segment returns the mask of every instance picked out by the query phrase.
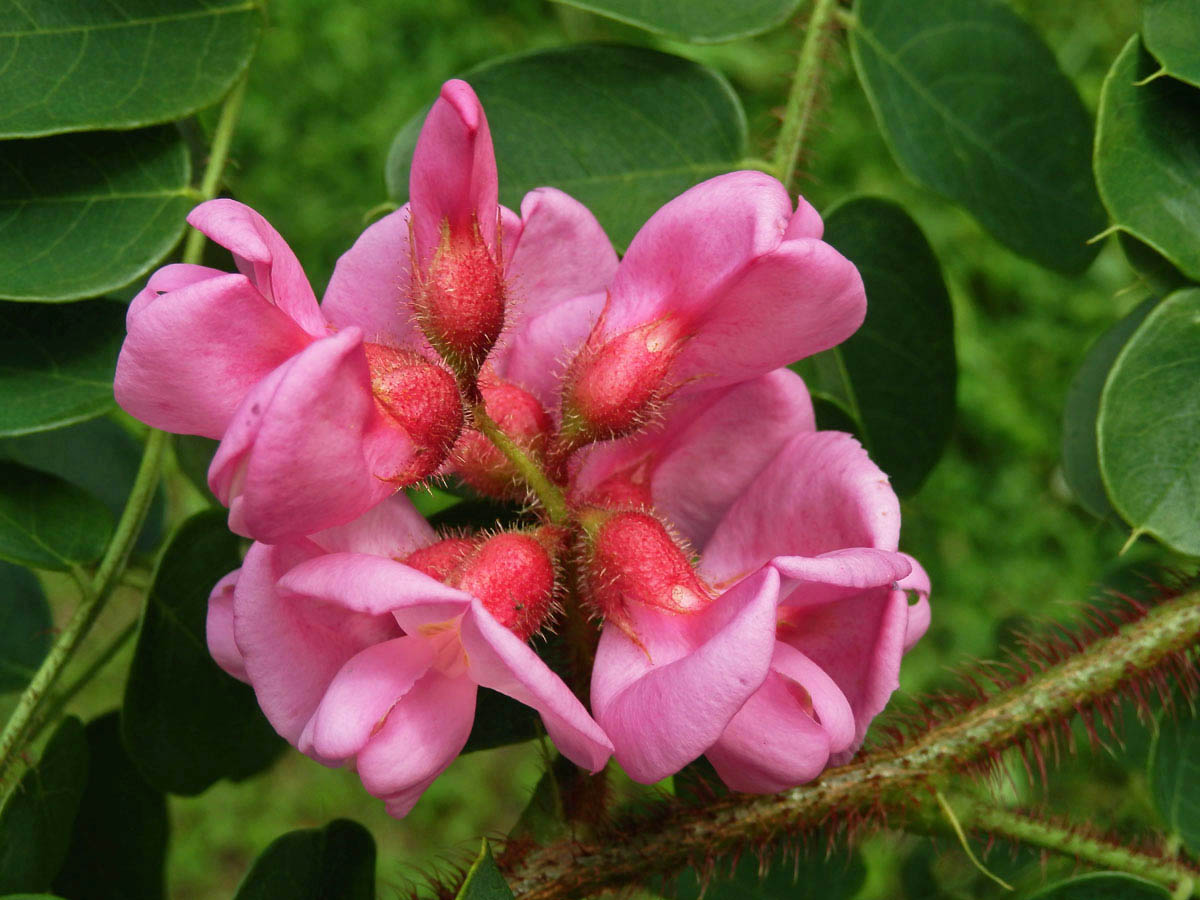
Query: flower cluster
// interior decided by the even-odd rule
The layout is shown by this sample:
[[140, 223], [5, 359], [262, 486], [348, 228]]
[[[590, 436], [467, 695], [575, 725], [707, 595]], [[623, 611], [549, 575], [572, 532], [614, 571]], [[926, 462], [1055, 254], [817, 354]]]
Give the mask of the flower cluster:
[[[252, 685], [272, 726], [303, 752], [328, 765], [353, 764], [367, 789], [401, 817], [463, 748], [472, 725], [478, 685], [497, 690], [537, 710], [557, 749], [585, 769], [598, 772], [612, 755], [638, 782], [656, 782], [704, 754], [731, 789], [766, 793], [804, 782], [853, 752], [897, 685], [900, 658], [928, 625], [928, 580], [914, 560], [898, 552], [899, 507], [887, 479], [850, 435], [816, 431], [808, 392], [787, 364], [838, 344], [862, 323], [866, 300], [857, 269], [825, 242], [818, 213], [766, 174], [739, 171], [704, 182], [665, 205], [645, 224], [620, 260], [589, 210], [556, 189], [527, 193], [518, 214], [499, 205], [496, 167], [485, 113], [467, 83], [450, 81], [428, 115], [413, 157], [409, 204], [369, 227], [340, 260], [320, 305], [289, 246], [259, 214], [232, 200], [213, 200], [195, 209], [188, 221], [233, 254], [238, 274], [179, 264], [158, 270], [132, 304], [115, 384], [119, 404], [152, 427], [220, 439], [208, 478], [235, 531], [255, 540], [241, 566], [213, 589], [208, 618], [209, 649], [223, 669]], [[528, 505], [522, 526], [483, 533], [435, 533], [399, 489], [451, 475], [483, 494]], [[594, 660], [589, 677], [568, 684], [530, 645], [567, 619]]]

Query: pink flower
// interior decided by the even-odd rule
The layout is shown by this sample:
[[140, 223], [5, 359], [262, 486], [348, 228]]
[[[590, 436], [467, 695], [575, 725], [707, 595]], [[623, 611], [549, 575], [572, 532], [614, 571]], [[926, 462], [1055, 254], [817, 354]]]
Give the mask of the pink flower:
[[865, 317], [865, 292], [856, 267], [820, 239], [824, 227], [817, 213], [802, 199], [794, 212], [787, 191], [776, 179], [761, 173], [746, 171], [719, 176], [690, 189], [661, 208], [635, 236], [614, 277], [599, 319], [567, 372], [563, 394], [564, 430], [575, 445], [631, 433], [652, 417], [668, 395], [707, 390], [748, 380], [837, 344], [855, 331]]
[[[320, 307], [294, 255], [276, 231], [256, 212], [232, 200], [213, 200], [194, 209], [188, 221], [234, 254], [239, 275], [193, 265], [170, 265], [158, 271], [131, 304], [114, 389], [123, 408], [155, 428], [222, 439], [208, 476], [215, 494], [230, 507], [230, 528], [260, 540], [275, 541], [345, 523], [403, 486], [429, 476], [442, 465], [463, 424], [456, 370], [445, 369], [426, 333], [450, 362], [478, 363], [502, 336], [498, 323], [519, 334], [521, 321], [568, 297], [600, 291], [616, 266], [615, 253], [592, 216], [577, 201], [549, 188], [530, 193], [522, 204], [525, 220], [498, 206], [495, 163], [484, 113], [469, 85], [447, 82], [424, 127], [414, 159], [411, 203], [369, 227], [339, 261]], [[470, 303], [446, 305], [447, 288], [474, 286]], [[455, 338], [472, 327], [481, 335], [479, 346]]]
[[[570, 690], [516, 633], [498, 622], [488, 607], [507, 592], [488, 586], [497, 571], [489, 558], [467, 581], [486, 598], [454, 588], [396, 560], [434, 542], [434, 533], [406, 499], [396, 496], [348, 525], [274, 546], [253, 544], [241, 569], [218, 584], [209, 606], [208, 641], [213, 657], [231, 674], [252, 684], [265, 714], [279, 733], [305, 753], [329, 766], [352, 762], [369, 793], [384, 799], [392, 816], [405, 816], [433, 780], [454, 760], [470, 734], [479, 684], [501, 692], [538, 710], [550, 736], [564, 755], [593, 773], [603, 767], [611, 752], [611, 743]], [[511, 540], [498, 548], [497, 558], [521, 560], [513, 573], [519, 580], [530, 574], [529, 558], [514, 553]]]
[[[612, 505], [654, 505], [698, 548], [697, 580], [712, 596], [690, 610], [663, 603], [631, 602], [627, 626], [606, 620], [592, 678], [592, 711], [614, 744], [617, 759], [637, 781], [656, 781], [705, 753], [730, 788], [768, 793], [812, 779], [831, 762], [846, 760], [861, 743], [867, 727], [897, 686], [900, 657], [928, 627], [928, 579], [913, 559], [897, 552], [900, 507], [884, 476], [850, 435], [814, 431], [810, 402], [800, 378], [784, 370], [732, 387], [692, 396], [672, 407], [661, 429], [589, 451], [574, 479], [576, 495]], [[908, 589], [916, 591], [917, 602], [910, 606]]]

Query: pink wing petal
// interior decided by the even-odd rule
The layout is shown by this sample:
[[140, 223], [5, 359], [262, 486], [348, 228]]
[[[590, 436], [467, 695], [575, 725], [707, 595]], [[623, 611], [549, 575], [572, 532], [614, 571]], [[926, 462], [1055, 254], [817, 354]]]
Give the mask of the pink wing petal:
[[447, 621], [463, 614], [473, 601], [471, 597], [397, 561], [362, 553], [331, 553], [296, 566], [280, 579], [280, 588], [304, 595], [341, 608], [371, 615], [395, 614], [405, 631], [413, 631], [423, 624]]
[[315, 601], [281, 589], [277, 582], [288, 570], [322, 552], [313, 543], [303, 540], [281, 545], [252, 544], [243, 563], [234, 596], [234, 634], [245, 663], [246, 674], [268, 719], [280, 734], [295, 745], [336, 674], [348, 660], [367, 647], [399, 636], [399, 629], [391, 616], [367, 616]]
[[726, 592], [702, 613], [688, 617], [657, 613], [639, 616], [641, 648], [613, 624], [605, 624], [597, 651], [592, 680], [592, 706], [597, 721], [614, 744], [616, 759], [635, 781], [652, 783], [676, 771], [706, 751], [718, 739], [734, 715], [766, 679], [775, 640], [775, 613], [779, 582], [775, 569], [768, 567]]
[[289, 246], [265, 218], [249, 207], [231, 199], [215, 199], [198, 205], [188, 216], [188, 222], [215, 242], [231, 251], [239, 270], [250, 279], [266, 299], [276, 305], [310, 335], [320, 337], [326, 334], [326, 324], [317, 304], [315, 296], [300, 264]]
[[241, 568], [231, 572], [218, 581], [210, 594], [206, 620], [206, 640], [209, 651], [214, 660], [225, 672], [242, 681], [248, 680], [242, 655], [236, 644], [234, 635], [233, 602], [234, 592]]
[[696, 390], [743, 380], [789, 364], [838, 344], [856, 331], [865, 317], [867, 296], [857, 268], [829, 245], [811, 238], [783, 242], [776, 249], [749, 262], [744, 271], [710, 296], [708, 306], [695, 314], [695, 337], [685, 345], [671, 371], [677, 380], [696, 379], [682, 390]]
[[818, 212], [804, 197], [800, 196], [797, 203], [797, 207], [788, 225], [783, 237], [785, 241], [800, 238], [813, 238], [818, 240], [822, 238], [824, 229], [823, 222]]
[[409, 204], [368, 226], [351, 248], [339, 258], [321, 304], [321, 309], [331, 324], [339, 328], [355, 326], [361, 329], [366, 341], [401, 348], [424, 347], [424, 339], [412, 318], [411, 301], [412, 279], [411, 266], [412, 246]]
[[403, 558], [418, 549], [434, 542], [438, 538], [433, 529], [403, 492], [398, 492], [347, 523], [309, 535], [309, 539], [328, 552], [355, 552], [396, 559]]
[[450, 80], [445, 83], [425, 122], [415, 147], [410, 173], [410, 202], [417, 258], [426, 265], [440, 241], [442, 222], [447, 221], [452, 232], [466, 231], [477, 224], [487, 246], [494, 248], [498, 213], [498, 182], [491, 136], [483, 109], [471, 87], [461, 80]]
[[469, 677], [448, 677], [432, 668], [415, 683], [389, 713], [382, 727], [358, 754], [356, 764], [359, 776], [368, 792], [387, 801], [387, 812], [396, 817], [402, 817], [410, 811], [426, 788], [452, 763], [465, 744], [473, 724], [477, 687]]
[[[117, 364], [113, 391], [120, 406], [140, 420], [162, 430], [220, 438], [245, 396], [277, 367], [302, 351], [313, 339], [277, 308], [268, 303], [243, 275], [219, 275], [183, 284], [161, 296], [142, 297], [136, 313], [132, 307], [127, 318], [128, 333]], [[188, 267], [186, 274], [174, 266], [170, 278], [153, 276], [148, 291], [196, 274], [202, 267]]]
[[777, 556], [817, 556], [841, 548], [866, 547], [895, 550], [898, 542], [900, 519], [899, 503], [887, 479], [853, 437], [836, 432], [818, 432], [796, 435], [759, 474], [721, 520], [704, 548], [699, 571], [714, 582], [721, 583], [738, 578]]
[[479, 684], [510, 696], [538, 711], [553, 742], [565, 756], [591, 772], [600, 770], [613, 752], [612, 744], [575, 695], [545, 664], [529, 646], [500, 624], [475, 600], [462, 621], [461, 639], [468, 661], [468, 674]]
[[506, 270], [511, 306], [508, 322], [519, 331], [521, 320], [538, 316], [556, 305], [579, 295], [601, 293], [607, 288], [617, 268], [617, 256], [603, 229], [590, 211], [575, 199], [555, 188], [539, 188], [526, 194], [521, 203], [522, 230]]
[[763, 684], [735, 715], [721, 736], [705, 754], [725, 784], [733, 790], [751, 793], [773, 793], [812, 780], [825, 768], [830, 756], [829, 737], [823, 728], [799, 706], [787, 680], [772, 670]]
[[778, 246], [793, 212], [787, 193], [777, 180], [759, 172], [737, 172], [717, 177], [697, 185], [659, 209], [633, 239], [613, 281], [610, 304], [602, 324], [604, 337], [615, 336], [669, 313], [679, 315], [689, 323], [703, 314], [754, 260]]
[[929, 576], [920, 564], [913, 557], [905, 555], [912, 566], [912, 572], [897, 583], [897, 587], [902, 590], [915, 593], [916, 599], [914, 603], [911, 594], [903, 649], [907, 653], [927, 631], [931, 618], [931, 612], [929, 602], [931, 587]]
[[830, 752], [838, 752], [850, 746], [855, 738], [855, 723], [853, 711], [846, 697], [830, 676], [814, 662], [790, 644], [777, 640], [772, 663], [773, 671], [805, 692], [807, 703], [811, 705], [810, 715], [827, 734]]
[[434, 662], [434, 650], [431, 642], [419, 637], [405, 636], [367, 647], [345, 663], [331, 682], [313, 717], [307, 725], [298, 743], [299, 751], [327, 760], [344, 760], [358, 753], [382, 724], [391, 711], [426, 673]]
[[188, 264], [168, 264], [152, 273], [145, 287], [135, 295], [127, 310], [127, 320], [137, 315], [141, 309], [164, 293], [168, 293], [198, 282], [227, 275], [224, 271], [204, 266]]
[[375, 427], [381, 417], [375, 406], [360, 333], [352, 327], [313, 344], [261, 382], [241, 403], [210, 467], [209, 482], [215, 494], [230, 507], [230, 527], [239, 533], [270, 542], [343, 524], [390, 495], [396, 488], [376, 475], [371, 465], [381, 456], [402, 462], [413, 446], [401, 430]]

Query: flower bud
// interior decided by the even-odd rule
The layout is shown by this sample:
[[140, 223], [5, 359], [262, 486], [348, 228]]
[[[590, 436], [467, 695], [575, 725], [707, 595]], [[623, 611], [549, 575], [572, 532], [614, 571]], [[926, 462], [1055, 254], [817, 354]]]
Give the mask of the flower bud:
[[585, 532], [582, 578], [585, 597], [599, 613], [638, 640], [631, 627], [630, 605], [637, 604], [681, 615], [699, 612], [711, 602], [711, 594], [695, 572], [686, 554], [660, 521], [651, 513], [635, 511], [609, 511], [589, 506], [578, 515]]
[[[479, 385], [487, 413], [512, 440], [536, 461], [542, 459], [552, 428], [552, 422], [540, 403], [532, 394], [513, 384], [494, 378], [480, 379]], [[524, 496], [524, 487], [512, 462], [480, 431], [471, 429], [463, 432], [451, 454], [454, 470], [465, 482], [485, 496], [519, 500]]]
[[506, 295], [501, 269], [476, 226], [454, 232], [444, 224], [441, 241], [424, 271], [415, 266], [414, 314], [416, 319], [430, 343], [457, 375], [464, 387], [472, 385], [483, 363], [503, 329]]
[[467, 560], [459, 577], [457, 587], [479, 599], [493, 617], [523, 640], [527, 640], [540, 629], [553, 608], [556, 579], [556, 568], [553, 553], [535, 535], [508, 531], [483, 541]]
[[454, 378], [449, 372], [412, 351], [400, 350], [378, 344], [364, 343], [370, 373], [372, 389], [377, 404], [385, 415], [408, 434], [414, 445], [413, 459], [409, 467], [392, 479], [401, 484], [413, 483], [429, 476], [441, 466], [461, 431], [463, 419], [462, 401]]
[[685, 340], [679, 321], [670, 316], [637, 327], [598, 345], [589, 340], [569, 368], [564, 384], [563, 401], [563, 435], [570, 446], [577, 447], [593, 441], [617, 438], [631, 434], [646, 423], [671, 390], [666, 383], [666, 375]]
[[650, 509], [653, 505], [651, 491], [642, 468], [631, 468], [610, 476], [590, 491], [586, 498], [588, 503], [609, 509], [628, 510]]
[[406, 565], [446, 584], [456, 581], [468, 557], [478, 544], [478, 539], [454, 536], [443, 539], [410, 554], [401, 561]]

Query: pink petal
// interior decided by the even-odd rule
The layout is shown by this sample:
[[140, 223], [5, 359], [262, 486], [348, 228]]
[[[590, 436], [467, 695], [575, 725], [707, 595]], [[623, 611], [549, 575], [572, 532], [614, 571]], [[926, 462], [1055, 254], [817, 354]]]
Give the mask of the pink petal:
[[412, 276], [411, 271], [412, 244], [409, 218], [410, 206], [406, 205], [369, 226], [350, 249], [339, 258], [321, 304], [322, 311], [331, 324], [339, 328], [355, 326], [361, 329], [366, 341], [404, 348], [424, 346], [424, 339], [412, 320], [411, 303]]
[[241, 568], [231, 572], [219, 580], [210, 594], [206, 620], [206, 640], [210, 655], [225, 672], [242, 681], [248, 681], [243, 657], [235, 642], [233, 616], [233, 596]]
[[447, 221], [451, 232], [465, 232], [477, 225], [486, 244], [494, 249], [498, 212], [498, 183], [491, 136], [483, 109], [471, 87], [461, 80], [450, 80], [445, 83], [425, 122], [415, 147], [410, 173], [410, 201], [417, 258], [426, 265], [440, 242], [442, 223]]
[[376, 474], [383, 460], [404, 465], [413, 444], [402, 430], [378, 426], [383, 419], [375, 407], [360, 332], [352, 327], [313, 344], [261, 382], [241, 403], [212, 463], [208, 480], [215, 494], [230, 507], [230, 528], [263, 541], [277, 541], [290, 535], [307, 534], [346, 522], [393, 493], [396, 487]]
[[[113, 391], [119, 404], [135, 417], [158, 429], [220, 438], [244, 397], [276, 368], [303, 350], [313, 339], [277, 308], [269, 304], [243, 275], [218, 275], [184, 284], [159, 296], [140, 296], [137, 311], [131, 306], [127, 321], [128, 332], [117, 365]], [[151, 280], [148, 292], [209, 270], [196, 267], [173, 267], [168, 279], [161, 270]]]
[[280, 579], [280, 589], [287, 590], [351, 611], [376, 616], [394, 614], [405, 631], [413, 631], [423, 624], [447, 621], [463, 614], [473, 601], [471, 597], [397, 561], [362, 553], [330, 553], [296, 566]]
[[316, 299], [301, 266], [289, 246], [265, 218], [249, 207], [231, 199], [215, 199], [198, 205], [188, 216], [188, 222], [215, 242], [231, 251], [239, 271], [248, 277], [266, 299], [278, 307], [314, 338], [326, 335], [326, 323], [317, 305]]
[[396, 559], [400, 559], [435, 541], [437, 537], [433, 529], [403, 492], [398, 492], [347, 523], [309, 535], [309, 539], [328, 552], [354, 552]]
[[505, 339], [489, 358], [489, 363], [497, 375], [520, 386], [535, 396], [552, 415], [558, 415], [560, 384], [573, 350], [582, 344], [598, 318], [606, 295], [598, 293], [566, 299], [536, 316], [520, 320], [519, 329]]
[[690, 420], [679, 420], [669, 411], [664, 429], [670, 436], [665, 447], [658, 455], [650, 484], [655, 504], [687, 539], [699, 548], [705, 546], [723, 516], [788, 440], [797, 434], [816, 431], [811, 401], [801, 378], [784, 368], [720, 392], [720, 398]]
[[846, 697], [830, 676], [814, 662], [790, 644], [777, 641], [772, 662], [772, 669], [786, 680], [803, 688], [812, 707], [811, 714], [828, 736], [830, 752], [837, 752], [849, 747], [855, 739], [855, 727], [854, 714]]
[[360, 751], [394, 708], [434, 663], [434, 650], [431, 642], [419, 637], [405, 636], [367, 647], [345, 663], [330, 684], [313, 717], [305, 728], [298, 745], [300, 751], [328, 760], [345, 760]]
[[719, 737], [735, 714], [766, 678], [774, 645], [776, 600], [779, 586], [777, 573], [769, 567], [736, 585], [701, 613], [691, 616], [677, 616], [646, 610], [636, 618], [641, 648], [612, 623], [605, 624], [597, 651], [592, 680], [592, 705], [595, 717], [613, 743], [617, 760], [635, 781], [652, 783], [674, 772], [706, 751]]
[[867, 548], [848, 548], [829, 552], [819, 557], [784, 556], [772, 558], [771, 563], [782, 575], [781, 602], [792, 608], [797, 608], [835, 602], [869, 589], [886, 586], [890, 587], [911, 575], [912, 558], [904, 554]]
[[138, 314], [146, 305], [155, 300], [162, 294], [174, 291], [198, 282], [227, 275], [228, 273], [210, 267], [188, 264], [168, 264], [153, 272], [145, 287], [135, 295], [127, 310], [127, 320]]
[[854, 438], [834, 431], [795, 435], [747, 487], [718, 524], [704, 549], [699, 571], [714, 583], [725, 583], [754, 570], [775, 556], [819, 556], [830, 551], [852, 547], [872, 547], [894, 551], [899, 539], [900, 507], [887, 479]]
[[569, 759], [591, 772], [600, 771], [612, 753], [612, 744], [575, 695], [545, 664], [530, 647], [492, 617], [478, 600], [474, 600], [461, 625], [461, 638], [468, 661], [469, 676], [479, 684], [505, 694], [538, 711], [554, 744]]
[[368, 792], [387, 801], [388, 813], [400, 818], [409, 812], [424, 791], [454, 760], [465, 744], [473, 724], [477, 687], [469, 677], [448, 677], [432, 668], [413, 685], [398, 703], [393, 706], [382, 727], [358, 754], [356, 764], [359, 776]]
[[590, 211], [575, 199], [555, 188], [539, 188], [526, 194], [521, 203], [522, 229], [506, 270], [510, 301], [509, 325], [519, 330], [522, 319], [535, 317], [563, 302], [579, 295], [604, 292], [617, 269], [617, 256], [603, 229]]
[[823, 222], [818, 212], [804, 197], [800, 195], [797, 199], [797, 207], [791, 219], [783, 236], [785, 241], [801, 238], [813, 238], [818, 240], [822, 238], [824, 229]]
[[802, 652], [831, 677], [849, 701], [855, 720], [854, 739], [847, 753], [838, 757], [837, 762], [844, 761], [861, 743], [870, 722], [883, 708], [899, 684], [898, 675], [906, 637], [909, 605], [907, 595], [888, 584], [862, 590], [834, 601], [817, 604], [804, 601], [801, 596], [805, 588], [799, 587], [789, 600], [786, 628], [781, 625], [780, 638]]
[[716, 177], [693, 187], [658, 210], [632, 240], [611, 286], [611, 301], [602, 324], [604, 337], [612, 337], [667, 314], [681, 315], [689, 323], [704, 313], [755, 259], [777, 248], [793, 211], [787, 193], [777, 180], [759, 172], [737, 172]]
[[303, 540], [280, 545], [253, 544], [245, 557], [234, 596], [234, 634], [245, 663], [246, 674], [268, 719], [280, 734], [295, 745], [334, 677], [348, 660], [367, 647], [399, 636], [399, 629], [391, 616], [367, 616], [313, 600], [279, 588], [278, 581], [289, 569], [322, 553], [318, 546]]
[[787, 680], [772, 670], [762, 685], [732, 719], [722, 735], [705, 754], [729, 789], [752, 793], [773, 793], [812, 780], [825, 768], [830, 756], [829, 734], [800, 707]]
[[784, 242], [776, 249], [749, 262], [742, 272], [710, 297], [707, 307], [693, 316], [695, 335], [683, 348], [671, 371], [677, 380], [698, 379], [682, 389], [695, 390], [747, 379], [830, 348], [853, 334], [865, 318], [866, 300], [862, 279], [854, 265], [829, 245], [811, 238]]

